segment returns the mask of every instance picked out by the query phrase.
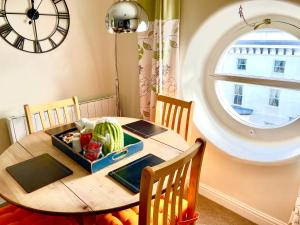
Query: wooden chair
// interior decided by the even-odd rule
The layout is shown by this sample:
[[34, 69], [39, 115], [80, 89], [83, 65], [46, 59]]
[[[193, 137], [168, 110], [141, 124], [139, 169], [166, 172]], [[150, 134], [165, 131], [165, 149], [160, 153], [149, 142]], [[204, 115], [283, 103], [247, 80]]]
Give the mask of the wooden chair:
[[[179, 225], [194, 224], [197, 217], [195, 211], [197, 199], [200, 173], [206, 142], [199, 138], [190, 148], [178, 156], [171, 160], [156, 166], [144, 168], [141, 176], [140, 199], [139, 209], [133, 208], [124, 210], [110, 214], [102, 215], [97, 218], [97, 224], [102, 225], [115, 224], [119, 225], [123, 224], [134, 225]], [[184, 196], [188, 196], [185, 201]], [[187, 182], [189, 186], [185, 186]]]
[[[156, 104], [156, 114], [155, 118], [159, 113], [161, 116], [160, 118], [156, 118], [152, 121], [162, 125], [170, 128], [180, 134], [181, 134], [181, 124], [184, 123], [185, 125], [184, 131], [183, 135], [186, 141], [188, 138], [188, 134], [190, 119], [192, 116], [193, 106], [193, 102], [191, 101], [188, 102], [183, 100], [162, 95], [158, 95], [157, 97]], [[160, 104], [162, 103], [162, 107], [160, 107], [161, 105]]]
[[[197, 139], [195, 144], [193, 145], [187, 150], [174, 159], [154, 167], [147, 167], [143, 170], [141, 178], [139, 217], [139, 225], [146, 225], [150, 224], [150, 220], [152, 217], [152, 224], [158, 224], [158, 213], [161, 202], [160, 196], [162, 195], [164, 183], [167, 183], [164, 195], [164, 201], [171, 204], [164, 204], [163, 209], [163, 225], [166, 225], [169, 219], [169, 224], [173, 225], [176, 221], [175, 213], [178, 209], [177, 216], [178, 216], [177, 221], [180, 225], [181, 221], [194, 219], [196, 203], [198, 193], [199, 179], [205, 146], [205, 142], [201, 139]], [[189, 177], [189, 181], [187, 197], [188, 205], [185, 217], [183, 219], [182, 210], [182, 205], [185, 187], [186, 177]], [[157, 187], [156, 189], [154, 202], [152, 202], [152, 197], [154, 182], [158, 181]], [[191, 168], [189, 176], [187, 175], [190, 164], [191, 164]], [[152, 210], [151, 203], [153, 206], [153, 210]]]
[[[31, 106], [27, 105], [24, 105], [24, 108], [27, 122], [29, 131], [30, 135], [31, 134], [35, 132], [35, 127], [33, 121], [35, 113], [39, 116], [43, 130], [44, 130], [60, 125], [73, 122], [70, 120], [69, 109], [70, 106], [74, 107], [74, 111], [76, 115], [76, 120], [80, 120], [80, 113], [78, 100], [76, 96], [74, 96], [71, 98], [62, 100], [49, 103], [42, 104]], [[48, 121], [48, 125], [47, 123], [46, 121]]]

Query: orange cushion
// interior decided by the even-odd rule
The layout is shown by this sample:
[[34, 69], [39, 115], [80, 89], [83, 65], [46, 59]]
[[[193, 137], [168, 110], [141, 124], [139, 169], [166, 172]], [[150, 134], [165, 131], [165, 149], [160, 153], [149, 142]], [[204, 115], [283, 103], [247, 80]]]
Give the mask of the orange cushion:
[[138, 225], [138, 216], [136, 213], [136, 216], [128, 218], [128, 220], [126, 220], [126, 222], [122, 224], [127, 225]]
[[106, 214], [98, 216], [97, 217], [97, 224], [100, 225], [123, 225], [121, 221], [116, 217], [114, 216], [110, 213]]
[[112, 214], [110, 213], [98, 216], [97, 217], [97, 225], [138, 225], [138, 214], [134, 213], [136, 212], [130, 208], [128, 209], [122, 210], [114, 213]]
[[139, 214], [139, 206], [135, 206], [131, 208], [136, 214]]
[[13, 222], [15, 222], [15, 220], [14, 213], [12, 212], [8, 212], [0, 216], [0, 220], [2, 224], [9, 224]]
[[1, 208], [0, 209], [0, 225], [54, 225], [52, 224], [59, 225], [78, 225], [78, 224], [74, 218], [65, 216], [55, 216], [45, 215], [33, 212], [29, 210], [28, 210], [11, 205], [8, 205]]
[[124, 209], [126, 210], [119, 211], [115, 213], [112, 214], [116, 217], [124, 224], [128, 219], [136, 217], [137, 219], [138, 215], [135, 212], [135, 211], [130, 208], [128, 209]]
[[[183, 217], [186, 213], [188, 207], [188, 203], [187, 200], [183, 199], [182, 200], [182, 215]], [[159, 206], [159, 212], [161, 212], [161, 214], [164, 210], [164, 207], [165, 195], [162, 195], [160, 199]], [[175, 212], [175, 216], [178, 217], [178, 206], [179, 198], [180, 197], [176, 196]], [[171, 215], [171, 210], [172, 196], [172, 192], [169, 197], [169, 199], [168, 214]], [[154, 200], [152, 200], [151, 205], [154, 206]]]
[[[19, 221], [11, 223], [7, 224], [9, 225], [21, 225], [23, 224]], [[2, 224], [2, 223], [1, 222], [1, 224]]]
[[[164, 214], [161, 212], [158, 213], [158, 217], [157, 224], [159, 225], [163, 224], [163, 218]], [[168, 214], [167, 223], [167, 225], [171, 224], [170, 223], [170, 219]], [[153, 217], [151, 217], [150, 220], [150, 225], [154, 224], [153, 223]], [[153, 209], [151, 207], [151, 213]]]
[[18, 208], [13, 205], [7, 205], [5, 206], [0, 208], [0, 215], [2, 215], [8, 212], [12, 212]]
[[[97, 217], [97, 224], [100, 225], [117, 225], [121, 224], [126, 225], [138, 225], [138, 221], [139, 207], [137, 206], [132, 208], [123, 210], [122, 211], [114, 212], [112, 215], [111, 213], [98, 216]], [[164, 199], [165, 195], [162, 195], [159, 202], [158, 219], [158, 225], [162, 224], [163, 220], [164, 204], [165, 200]], [[187, 200], [183, 199], [182, 202], [182, 212], [183, 218], [186, 213], [188, 207], [188, 203]], [[172, 192], [170, 196], [168, 203], [168, 215], [167, 224], [170, 224], [170, 219], [169, 217], [171, 213]], [[178, 217], [178, 204], [179, 198], [180, 197], [176, 196], [175, 216]], [[154, 200], [151, 203], [151, 216], [153, 211]], [[151, 224], [153, 222], [151, 217]]]

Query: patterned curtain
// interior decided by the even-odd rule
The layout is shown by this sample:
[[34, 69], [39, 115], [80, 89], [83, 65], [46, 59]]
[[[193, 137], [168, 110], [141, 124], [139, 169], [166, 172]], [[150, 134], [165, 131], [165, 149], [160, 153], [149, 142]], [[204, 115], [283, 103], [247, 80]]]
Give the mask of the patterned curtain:
[[149, 17], [150, 22], [148, 31], [143, 33], [138, 33], [139, 68], [140, 96], [140, 110], [144, 119], [153, 120], [155, 113], [155, 98], [157, 93], [158, 93], [170, 96], [176, 96], [177, 82], [176, 83], [179, 67], [179, 24], [180, 0], [137, 0], [145, 9]]
[[296, 200], [295, 207], [290, 218], [289, 225], [299, 225], [300, 223], [300, 190], [299, 188], [298, 196]]

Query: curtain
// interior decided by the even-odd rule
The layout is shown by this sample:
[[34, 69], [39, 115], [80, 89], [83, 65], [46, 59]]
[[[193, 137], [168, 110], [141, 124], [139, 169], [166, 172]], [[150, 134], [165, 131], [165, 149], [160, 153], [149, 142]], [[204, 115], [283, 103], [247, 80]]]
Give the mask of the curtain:
[[177, 79], [179, 67], [179, 28], [180, 6], [180, 0], [137, 0], [143, 6], [147, 13], [150, 21], [148, 31], [142, 33], [138, 33], [139, 72], [140, 100], [140, 111], [144, 119], [149, 120], [153, 120], [155, 115], [155, 98], [158, 93], [170, 96], [176, 96], [177, 86]]
[[294, 209], [290, 218], [289, 225], [297, 225], [297, 224], [299, 225], [300, 223], [300, 190], [299, 188], [298, 196], [296, 200], [296, 204]]

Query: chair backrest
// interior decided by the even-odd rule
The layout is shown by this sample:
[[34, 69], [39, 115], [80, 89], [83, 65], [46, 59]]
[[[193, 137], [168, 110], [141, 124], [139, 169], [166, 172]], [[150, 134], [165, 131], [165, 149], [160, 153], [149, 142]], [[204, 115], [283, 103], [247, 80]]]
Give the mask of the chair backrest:
[[[190, 119], [192, 116], [193, 102], [191, 101], [188, 102], [183, 100], [162, 95], [158, 95], [157, 97], [156, 108], [157, 113], [156, 112], [156, 118], [158, 114], [162, 115], [160, 116], [153, 121], [162, 125], [170, 128], [180, 134], [181, 134], [181, 124], [185, 124], [183, 135], [186, 141], [188, 138], [188, 134]], [[162, 103], [162, 107], [160, 107], [161, 105], [160, 104]]]
[[70, 114], [69, 108], [72, 107], [74, 108], [74, 112], [76, 116], [76, 120], [80, 120], [80, 113], [78, 100], [76, 96], [74, 96], [71, 98], [57, 101], [48, 103], [30, 106], [26, 104], [24, 107], [27, 122], [29, 131], [30, 134], [35, 132], [35, 127], [33, 122], [34, 116], [35, 115], [37, 114], [39, 116], [43, 130], [67, 123], [71, 123]]
[[[198, 137], [195, 143], [187, 150], [178, 156], [171, 160], [156, 166], [144, 168], [141, 178], [139, 215], [139, 225], [147, 225], [151, 224], [154, 225], [158, 224], [163, 225], [175, 225], [176, 219], [176, 213], [178, 217], [178, 221], [181, 221], [185, 219], [190, 219], [194, 217], [198, 192], [199, 180], [201, 168], [206, 142]], [[186, 214], [186, 218], [182, 218], [182, 200], [185, 195], [185, 185], [188, 181], [187, 198], [188, 204]], [[159, 215], [159, 209], [161, 207], [161, 197], [164, 190], [164, 202], [162, 219]], [[157, 182], [156, 187], [154, 184], [156, 180]]]

